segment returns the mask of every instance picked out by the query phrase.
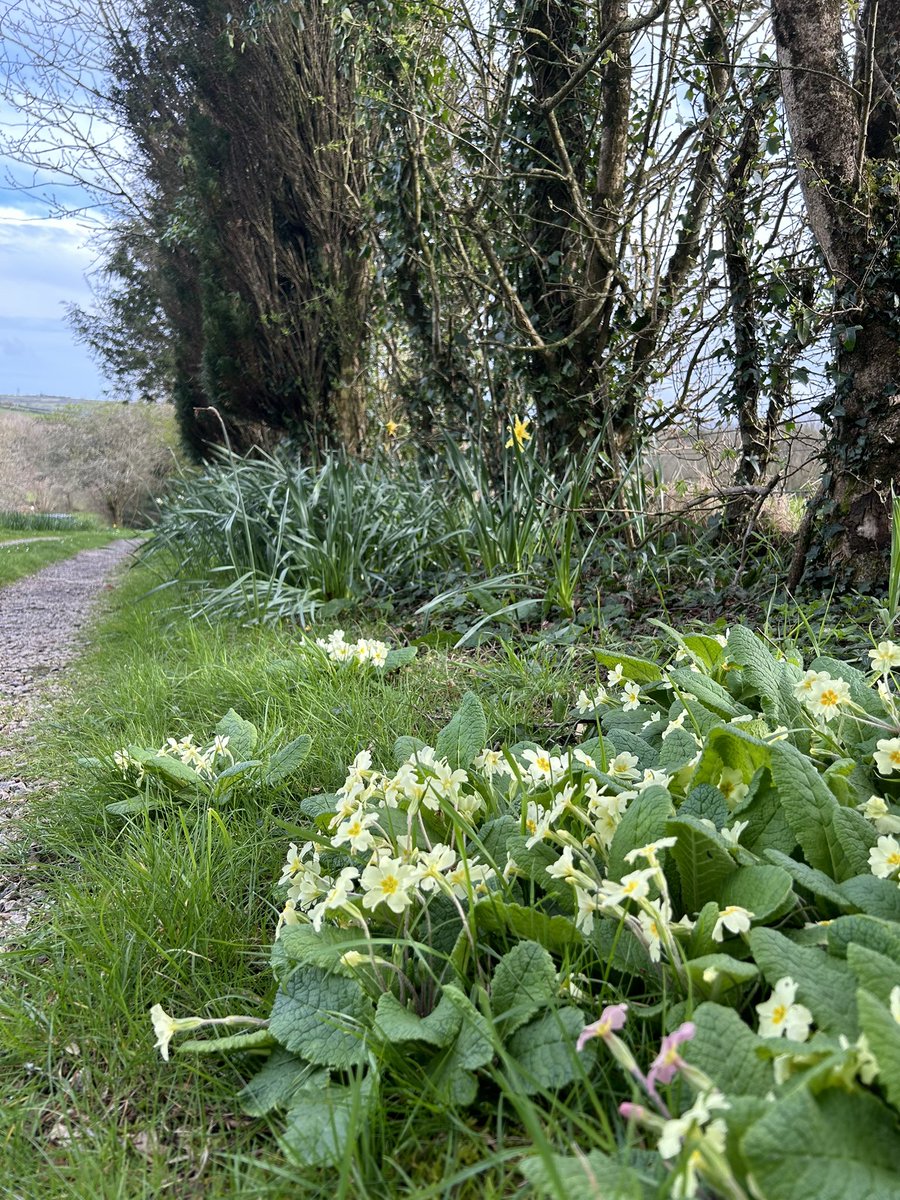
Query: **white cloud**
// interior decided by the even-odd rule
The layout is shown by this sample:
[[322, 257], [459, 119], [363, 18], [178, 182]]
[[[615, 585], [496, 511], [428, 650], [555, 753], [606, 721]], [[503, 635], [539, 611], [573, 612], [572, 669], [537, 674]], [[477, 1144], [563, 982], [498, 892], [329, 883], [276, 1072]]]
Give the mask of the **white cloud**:
[[30, 319], [60, 319], [64, 302], [85, 302], [90, 294], [84, 275], [95, 261], [95, 252], [86, 244], [87, 232], [83, 224], [72, 217], [41, 218], [15, 207], [0, 206], [0, 317]]

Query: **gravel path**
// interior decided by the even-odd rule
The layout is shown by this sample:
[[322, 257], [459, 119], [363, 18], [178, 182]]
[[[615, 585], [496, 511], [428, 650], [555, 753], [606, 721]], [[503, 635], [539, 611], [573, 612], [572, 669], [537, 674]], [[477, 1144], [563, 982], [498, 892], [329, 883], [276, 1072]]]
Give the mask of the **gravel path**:
[[54, 535], [45, 537], [33, 537], [19, 538], [10, 540], [0, 541], [0, 549], [35, 542], [54, 542], [62, 540], [62, 535]]
[[[0, 590], [0, 852], [18, 838], [14, 823], [30, 787], [18, 773], [26, 764], [21, 760], [31, 718], [47, 699], [62, 668], [74, 657], [80, 646], [80, 635], [99, 591], [109, 587], [108, 578], [140, 542], [136, 539], [122, 539], [100, 548], [82, 551]], [[29, 887], [26, 873], [4, 871], [0, 883], [0, 948], [26, 920], [28, 907], [39, 898]]]

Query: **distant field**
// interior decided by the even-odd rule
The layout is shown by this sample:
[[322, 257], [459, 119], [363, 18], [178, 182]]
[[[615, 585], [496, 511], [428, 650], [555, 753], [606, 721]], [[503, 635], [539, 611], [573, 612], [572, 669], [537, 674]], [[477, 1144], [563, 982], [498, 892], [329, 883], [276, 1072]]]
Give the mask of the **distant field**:
[[39, 414], [51, 414], [66, 406], [104, 403], [110, 402], [103, 400], [87, 400], [61, 396], [0, 394], [0, 409], [22, 410]]

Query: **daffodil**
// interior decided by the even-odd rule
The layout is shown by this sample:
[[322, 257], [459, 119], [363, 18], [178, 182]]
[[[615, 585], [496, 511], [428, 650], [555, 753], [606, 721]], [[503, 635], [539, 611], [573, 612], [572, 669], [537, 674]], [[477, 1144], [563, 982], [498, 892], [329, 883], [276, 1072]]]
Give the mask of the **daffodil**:
[[531, 440], [532, 435], [529, 429], [531, 422], [529, 418], [517, 416], [513, 418], [513, 423], [508, 427], [511, 435], [505, 444], [506, 448], [510, 448], [515, 444], [520, 450], [524, 448], [527, 442]]

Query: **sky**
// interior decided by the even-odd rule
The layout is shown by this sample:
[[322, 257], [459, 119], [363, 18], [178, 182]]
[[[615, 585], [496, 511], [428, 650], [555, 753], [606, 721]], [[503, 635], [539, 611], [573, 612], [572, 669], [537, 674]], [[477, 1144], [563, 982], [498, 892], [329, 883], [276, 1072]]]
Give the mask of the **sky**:
[[[62, 395], [80, 399], [101, 399], [105, 385], [86, 348], [77, 343], [65, 319], [65, 303], [90, 304], [90, 292], [85, 276], [94, 262], [95, 252], [86, 244], [90, 232], [83, 219], [75, 217], [49, 217], [47, 204], [0, 183], [0, 394]], [[0, 178], [11, 165], [0, 160]]]

